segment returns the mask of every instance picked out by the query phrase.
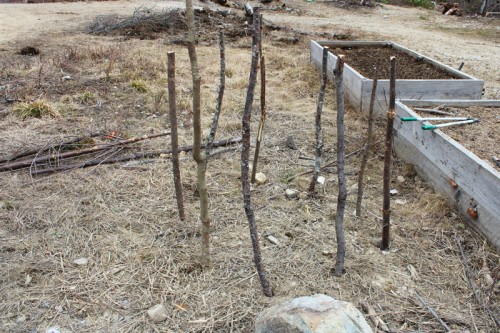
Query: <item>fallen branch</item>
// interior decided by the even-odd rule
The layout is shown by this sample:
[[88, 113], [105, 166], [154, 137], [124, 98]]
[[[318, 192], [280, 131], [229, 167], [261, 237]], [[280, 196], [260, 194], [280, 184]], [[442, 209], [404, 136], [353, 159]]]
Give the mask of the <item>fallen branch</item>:
[[372, 307], [367, 303], [362, 302], [360, 304], [363, 310], [365, 311], [372, 322], [374, 324], [375, 328], [380, 329], [385, 332], [390, 332], [390, 330], [385, 322], [380, 318]]
[[[473, 280], [472, 273], [468, 264], [466, 256], [464, 252], [461, 244], [458, 238], [455, 235], [455, 240], [457, 244], [461, 254], [462, 263], [465, 269], [466, 276], [473, 291], [474, 296], [479, 304], [492, 320], [497, 330], [500, 325], [500, 323], [498, 319], [486, 303], [482, 299], [481, 291]], [[488, 324], [488, 331], [491, 331]]]
[[105, 144], [96, 146], [89, 148], [73, 151], [62, 153], [56, 153], [44, 156], [37, 157], [32, 160], [21, 161], [0, 166], [0, 172], [9, 171], [15, 170], [31, 166], [37, 163], [54, 161], [58, 161], [62, 159], [84, 155], [100, 151], [141, 141], [154, 138], [165, 136], [171, 134], [168, 132], [162, 132], [162, 133], [151, 135], [145, 135], [141, 137], [136, 137], [124, 140], [109, 144]]
[[56, 148], [60, 149], [67, 146], [80, 142], [86, 139], [95, 137], [103, 135], [103, 132], [94, 132], [87, 136], [80, 137], [64, 142], [53, 145], [47, 145], [41, 148], [28, 150], [11, 156], [7, 158], [0, 159], [0, 163], [5, 163], [9, 162], [28, 156], [36, 154], [40, 154], [51, 149], [55, 149]]
[[[111, 159], [90, 160], [79, 164], [69, 165], [57, 167], [38, 170], [32, 171], [33, 175], [45, 174], [79, 168], [85, 168], [98, 165], [105, 164], [109, 164], [123, 162], [137, 159], [157, 157], [161, 155], [165, 155], [172, 154], [172, 150], [171, 149], [167, 150], [163, 150], [146, 152], [134, 153], [129, 154]], [[223, 147], [239, 143], [243, 140], [240, 138], [232, 138], [213, 142], [212, 147]], [[178, 147], [178, 151], [188, 152], [193, 150], [193, 146], [186, 146], [182, 147]], [[205, 148], [205, 145], [202, 145], [201, 149]]]
[[425, 300], [416, 292], [415, 291], [415, 295], [418, 300], [427, 310], [440, 324], [446, 332], [450, 332], [450, 328], [447, 325], [439, 316], [433, 308], [429, 306]]
[[440, 115], [447, 115], [454, 116], [454, 114], [450, 112], [443, 111], [435, 109], [419, 108], [413, 108], [413, 110], [423, 112]]

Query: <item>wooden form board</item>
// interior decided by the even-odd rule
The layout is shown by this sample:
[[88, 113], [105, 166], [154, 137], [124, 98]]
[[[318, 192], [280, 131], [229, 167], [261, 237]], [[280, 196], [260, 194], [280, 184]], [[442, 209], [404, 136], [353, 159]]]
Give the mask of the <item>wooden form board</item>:
[[[494, 101], [455, 101], [451, 100], [423, 101], [406, 100], [396, 102], [396, 109], [397, 116], [394, 123], [395, 132], [394, 139], [394, 146], [397, 155], [408, 163], [414, 165], [416, 170], [421, 177], [432, 184], [436, 190], [446, 196], [473, 228], [478, 231], [500, 252], [500, 172], [439, 130], [425, 131], [421, 129], [422, 122], [402, 122], [400, 117], [419, 117], [410, 107], [435, 107], [444, 104], [450, 106], [463, 107], [472, 105], [497, 107], [492, 112], [500, 112], [500, 100]], [[477, 205], [478, 216], [475, 220], [467, 214], [467, 209], [472, 205]], [[458, 185], [455, 189], [450, 184], [450, 178]]]
[[[446, 71], [452, 75], [460, 78], [458, 79], [440, 80], [397, 80], [396, 85], [396, 99], [465, 99], [472, 100], [481, 99], [484, 82], [471, 76], [394, 43], [381, 41], [377, 42], [363, 41], [354, 42], [352, 41], [337, 42], [325, 41], [311, 41], [310, 51], [311, 53], [311, 61], [319, 68], [321, 68], [322, 55], [324, 45], [330, 48], [348, 47], [390, 46], [405, 53]], [[344, 66], [344, 80], [346, 97], [351, 105], [355, 108], [368, 111], [373, 80], [363, 76], [347, 64]], [[379, 80], [377, 90], [376, 101], [374, 109], [376, 113], [386, 112], [388, 107], [389, 93], [389, 80]], [[333, 54], [329, 52], [328, 61], [328, 77], [333, 80], [333, 70], [336, 65], [337, 57]]]

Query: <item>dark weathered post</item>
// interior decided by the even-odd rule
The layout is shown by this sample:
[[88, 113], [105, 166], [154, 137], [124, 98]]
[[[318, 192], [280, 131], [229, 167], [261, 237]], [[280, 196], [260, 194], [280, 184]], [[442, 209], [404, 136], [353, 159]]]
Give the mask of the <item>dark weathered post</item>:
[[395, 115], [395, 101], [396, 95], [395, 91], [396, 71], [396, 59], [394, 56], [390, 58], [391, 71], [390, 78], [390, 94], [389, 109], [387, 113], [387, 122], [385, 144], [384, 172], [383, 183], [383, 221], [382, 240], [381, 249], [386, 251], [389, 247], [390, 241], [390, 194], [391, 172], [392, 143], [393, 141], [393, 126]]
[[175, 78], [175, 52], [167, 52], [168, 62], [168, 66], [167, 70], [168, 76], [169, 111], [171, 134], [171, 140], [172, 160], [174, 184], [178, 209], [179, 217], [181, 221], [185, 221], [185, 216], [183, 198], [183, 193], [179, 163], [178, 140], [178, 127], [176, 111], [176, 101]]
[[344, 62], [343, 55], [339, 55], [336, 68], [334, 72], [336, 88], [337, 108], [337, 164], [338, 186], [339, 191], [338, 196], [336, 218], [335, 226], [337, 243], [337, 249], [335, 271], [335, 276], [340, 276], [344, 273], [345, 248], [344, 221], [345, 205], [347, 196], [347, 192], [344, 167], [345, 163], [345, 151], [344, 128], [344, 97], [343, 74]]
[[244, 111], [242, 119], [242, 139], [241, 168], [242, 188], [244, 203], [244, 209], [248, 220], [254, 256], [254, 260], [264, 294], [270, 298], [273, 294], [272, 289], [266, 275], [263, 263], [254, 212], [251, 203], [249, 172], [250, 138], [250, 128], [251, 112], [254, 96], [254, 92], [256, 83], [257, 71], [259, 56], [260, 22], [259, 8], [255, 7], [253, 12], [254, 28], [252, 42], [252, 57], [249, 82], [247, 89], [247, 94]]
[[314, 195], [315, 191], [315, 188], [320, 171], [321, 165], [321, 161], [323, 150], [323, 140], [321, 123], [321, 119], [324, 101], [324, 97], [325, 89], [327, 81], [327, 70], [328, 54], [329, 50], [327, 46], [323, 48], [322, 67], [322, 73], [318, 98], [316, 114], [315, 121], [316, 139], [315, 156], [315, 162], [314, 171], [309, 188], [309, 195]]
[[261, 83], [260, 106], [261, 110], [261, 114], [257, 136], [256, 141], [256, 146], [254, 154], [253, 164], [251, 178], [251, 182], [255, 184], [255, 179], [257, 170], [257, 166], [263, 134], [263, 130], [266, 118], [267, 113], [266, 108], [266, 75], [265, 60], [264, 56], [261, 56], [260, 61]]
[[375, 68], [375, 72], [373, 82], [371, 95], [369, 109], [368, 122], [367, 137], [365, 146], [363, 150], [363, 154], [360, 169], [358, 176], [358, 189], [357, 193], [356, 214], [357, 218], [361, 216], [361, 209], [363, 193], [363, 182], [364, 174], [369, 155], [371, 145], [372, 141], [373, 127], [373, 123], [374, 119], [373, 114], [378, 78], [379, 64], [377, 64]]

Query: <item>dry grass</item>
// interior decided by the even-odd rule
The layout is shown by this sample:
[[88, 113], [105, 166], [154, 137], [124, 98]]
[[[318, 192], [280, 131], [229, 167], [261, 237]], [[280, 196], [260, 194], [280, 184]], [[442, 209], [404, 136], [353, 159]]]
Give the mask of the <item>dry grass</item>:
[[[380, 236], [382, 147], [376, 144], [368, 167], [363, 218], [354, 218], [354, 186], [359, 163], [356, 155], [347, 160], [349, 194], [346, 213], [347, 273], [341, 278], [330, 275], [336, 245], [333, 224], [337, 191], [335, 169], [325, 172], [326, 182], [322, 198], [287, 200], [282, 194], [287, 187], [303, 189], [309, 178], [302, 177], [287, 183], [289, 177], [311, 169], [311, 164], [298, 156], [313, 156], [314, 118], [319, 76], [309, 62], [306, 43], [278, 49], [267, 39], [265, 49], [268, 74], [268, 116], [259, 166], [269, 179], [265, 185], [253, 189], [253, 201], [263, 245], [263, 255], [276, 296], [272, 299], [262, 296], [253, 264], [251, 248], [240, 192], [239, 150], [216, 156], [208, 163], [213, 269], [201, 270], [198, 260], [200, 238], [195, 179], [195, 165], [189, 155], [182, 156], [182, 171], [188, 220], [181, 223], [177, 218], [170, 163], [162, 159], [77, 170], [33, 179], [26, 170], [0, 174], [0, 295], [0, 330], [7, 332], [43, 331], [49, 327], [58, 327], [64, 332], [252, 332], [255, 315], [266, 306], [296, 296], [323, 293], [358, 304], [362, 301], [370, 303], [395, 332], [440, 332], [439, 324], [416, 302], [412, 292], [418, 291], [453, 329], [492, 332], [492, 324], [474, 298], [465, 276], [454, 236], [464, 245], [475, 279], [493, 310], [499, 311], [499, 290], [482, 284], [483, 258], [492, 270], [499, 265], [499, 256], [468, 228], [447, 203], [405, 165], [396, 159], [393, 176], [404, 175], [405, 183], [393, 182], [404, 205], [393, 204], [392, 251], [383, 253], [372, 244]], [[37, 80], [37, 62], [16, 55], [2, 56], [4, 78], [9, 86], [8, 94], [22, 100], [42, 92], [49, 103], [59, 102], [62, 94], [73, 101], [72, 111], [57, 119], [27, 119], [22, 123], [9, 114], [0, 123], [0, 144], [5, 155], [55, 142], [67, 137], [99, 130], [115, 130], [129, 136], [164, 130], [167, 123], [165, 110], [155, 111], [155, 93], [166, 86], [164, 63], [166, 51], [176, 51], [181, 144], [191, 144], [189, 103], [191, 79], [186, 49], [153, 41], [127, 41], [115, 43], [104, 37], [75, 36], [52, 42], [65, 46], [45, 51], [47, 63], [41, 87], [22, 85]], [[232, 75], [227, 78], [219, 138], [238, 136], [250, 58], [249, 50], [235, 47], [248, 39], [227, 46], [227, 65]], [[207, 129], [215, 103], [219, 55], [215, 46], [198, 47], [203, 76], [203, 125]], [[329, 87], [325, 108], [325, 163], [335, 160], [334, 92]], [[367, 118], [350, 109], [347, 113], [347, 151], [360, 149]], [[164, 303], [170, 314], [166, 322], [156, 324], [147, 319], [146, 310], [157, 303]], [[60, 59], [65, 68], [73, 68], [74, 81], [59, 80], [61, 67], [50, 59]], [[141, 94], [130, 86], [130, 80], [142, 79], [151, 89]], [[166, 147], [170, 142], [160, 139], [141, 143], [142, 149]], [[111, 55], [115, 59], [109, 81], [103, 67]], [[293, 136], [299, 150], [289, 150], [284, 143], [287, 136]], [[264, 236], [271, 234], [281, 242], [278, 247], [267, 242]], [[89, 264], [79, 267], [72, 262], [79, 258], [89, 258]], [[258, 100], [255, 101], [254, 120], [258, 119]], [[379, 124], [377, 130], [378, 141], [384, 132]], [[419, 275], [410, 275], [409, 264]]]

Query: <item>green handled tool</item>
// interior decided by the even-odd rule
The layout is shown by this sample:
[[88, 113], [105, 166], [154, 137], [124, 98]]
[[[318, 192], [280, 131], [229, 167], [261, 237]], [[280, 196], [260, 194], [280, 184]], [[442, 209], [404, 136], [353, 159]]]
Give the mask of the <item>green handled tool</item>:
[[422, 126], [422, 129], [425, 130], [431, 130], [443, 127], [454, 126], [469, 124], [477, 122], [479, 122], [479, 120], [477, 119], [467, 119], [469, 120], [465, 120], [448, 123], [435, 125], [426, 125]]
[[432, 117], [426, 118], [408, 117], [403, 117], [400, 119], [404, 122], [413, 121], [454, 121], [452, 120], [458, 121], [471, 120], [474, 118], [458, 117]]

